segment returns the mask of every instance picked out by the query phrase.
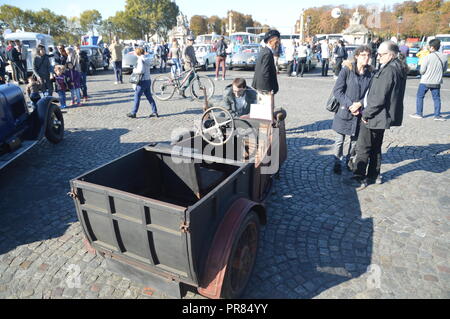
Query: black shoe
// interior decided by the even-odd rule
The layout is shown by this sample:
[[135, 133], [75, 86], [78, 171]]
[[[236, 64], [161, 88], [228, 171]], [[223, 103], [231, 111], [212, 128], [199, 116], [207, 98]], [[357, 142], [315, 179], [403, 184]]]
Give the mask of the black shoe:
[[150, 118], [154, 117], [159, 118], [159, 114], [157, 113], [154, 113], [150, 114], [149, 118]]
[[341, 175], [342, 173], [341, 163], [339, 162], [335, 162], [333, 169], [333, 172], [338, 175]]
[[132, 118], [136, 118], [136, 114], [130, 113], [129, 114], [128, 112], [127, 117]]
[[183, 88], [181, 91], [180, 89], [180, 93], [179, 91], [181, 97], [186, 98], [187, 98], [185, 94], [185, 90]]

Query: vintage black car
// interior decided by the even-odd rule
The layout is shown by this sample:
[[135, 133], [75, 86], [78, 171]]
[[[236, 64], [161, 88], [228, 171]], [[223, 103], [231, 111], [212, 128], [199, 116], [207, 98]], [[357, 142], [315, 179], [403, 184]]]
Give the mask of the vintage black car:
[[272, 185], [272, 179], [278, 172], [287, 155], [284, 121], [286, 114], [283, 110], [274, 113], [274, 120], [262, 120], [246, 117], [232, 118], [230, 113], [220, 107], [212, 107], [203, 114], [198, 133], [193, 131], [182, 134], [170, 143], [157, 143], [146, 146], [71, 181], [71, 191], [69, 195], [74, 199], [75, 207], [85, 235], [87, 249], [104, 257], [110, 270], [171, 296], [180, 298], [186, 287], [195, 287], [200, 294], [209, 298], [238, 298], [243, 292], [250, 278], [257, 254], [260, 227], [268, 222], [264, 201]]
[[93, 45], [89, 45], [87, 46], [81, 46], [80, 48], [81, 50], [86, 52], [89, 59], [89, 68], [88, 73], [89, 75], [93, 75], [97, 69], [101, 69], [108, 70], [109, 66], [105, 59], [104, 58], [103, 51], [99, 46]]
[[55, 144], [60, 142], [63, 138], [64, 134], [64, 122], [62, 113], [57, 104], [58, 100], [52, 97], [45, 97], [34, 103], [27, 104], [23, 93], [20, 87], [12, 84], [0, 85], [0, 170], [39, 142], [45, 137], [51, 142]]

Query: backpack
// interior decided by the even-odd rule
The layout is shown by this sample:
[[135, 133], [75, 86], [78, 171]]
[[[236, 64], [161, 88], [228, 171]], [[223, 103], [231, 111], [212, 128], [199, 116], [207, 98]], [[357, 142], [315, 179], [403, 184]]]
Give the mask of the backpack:
[[226, 46], [224, 42], [222, 41], [218, 44], [217, 49], [216, 53], [217, 55], [218, 56], [225, 57], [227, 55], [226, 50]]

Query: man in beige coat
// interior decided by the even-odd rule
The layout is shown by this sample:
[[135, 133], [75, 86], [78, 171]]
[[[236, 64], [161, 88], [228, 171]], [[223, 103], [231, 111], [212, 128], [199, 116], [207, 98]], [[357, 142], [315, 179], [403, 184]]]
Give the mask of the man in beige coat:
[[116, 81], [115, 84], [119, 84], [119, 83], [123, 84], [122, 67], [122, 61], [123, 57], [122, 52], [124, 48], [125, 47], [121, 44], [120, 44], [117, 36], [115, 36], [112, 43], [109, 48], [109, 50], [111, 53], [111, 59], [113, 63], [114, 72], [116, 77]]

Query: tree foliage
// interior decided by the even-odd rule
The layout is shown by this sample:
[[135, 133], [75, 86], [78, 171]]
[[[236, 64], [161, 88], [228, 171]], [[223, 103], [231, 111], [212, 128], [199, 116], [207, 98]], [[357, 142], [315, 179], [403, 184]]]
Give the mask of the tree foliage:
[[80, 14], [79, 22], [82, 29], [85, 33], [90, 32], [94, 33], [94, 29], [102, 24], [102, 16], [100, 12], [96, 10], [86, 10]]

